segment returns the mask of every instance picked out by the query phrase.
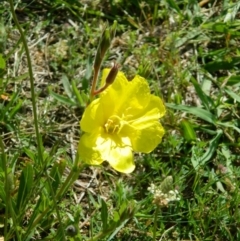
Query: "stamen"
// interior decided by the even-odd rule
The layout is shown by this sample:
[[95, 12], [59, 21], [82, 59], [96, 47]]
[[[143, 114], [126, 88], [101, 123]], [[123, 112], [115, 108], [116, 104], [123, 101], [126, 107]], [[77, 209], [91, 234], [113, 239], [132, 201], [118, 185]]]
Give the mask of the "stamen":
[[104, 126], [104, 128], [106, 132], [106, 133], [111, 134], [118, 134], [120, 132], [121, 128], [121, 119], [117, 116], [111, 116], [107, 121]]

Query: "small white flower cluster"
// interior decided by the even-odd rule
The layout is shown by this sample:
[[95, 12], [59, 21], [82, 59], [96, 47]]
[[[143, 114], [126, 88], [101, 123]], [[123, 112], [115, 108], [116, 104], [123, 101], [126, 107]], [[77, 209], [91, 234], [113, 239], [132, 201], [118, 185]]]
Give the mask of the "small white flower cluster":
[[160, 187], [157, 187], [152, 183], [150, 187], [148, 189], [153, 195], [153, 203], [159, 206], [168, 206], [168, 203], [172, 201], [178, 201], [180, 200], [179, 193], [177, 190], [170, 190], [166, 192], [163, 192]]

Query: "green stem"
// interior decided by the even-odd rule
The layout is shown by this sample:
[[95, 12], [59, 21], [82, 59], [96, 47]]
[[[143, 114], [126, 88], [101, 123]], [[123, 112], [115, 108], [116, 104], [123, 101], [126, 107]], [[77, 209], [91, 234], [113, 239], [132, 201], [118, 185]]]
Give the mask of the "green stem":
[[153, 241], [156, 241], [157, 225], [158, 216], [160, 209], [161, 208], [157, 205], [154, 216], [154, 220], [153, 235]]
[[83, 165], [79, 167], [75, 165], [74, 165], [69, 174], [63, 185], [61, 187], [56, 196], [57, 199], [59, 200], [65, 193], [73, 183], [78, 177], [80, 172], [84, 169], [85, 165]]
[[100, 233], [96, 235], [88, 240], [86, 241], [95, 241], [100, 240], [110, 233], [112, 232], [107, 233], [103, 232], [100, 232]]
[[114, 231], [115, 227], [114, 227], [111, 229], [105, 230], [101, 232], [98, 233], [98, 234], [93, 237], [90, 237], [92, 238], [85, 240], [88, 241], [97, 241], [102, 239]]
[[94, 69], [94, 74], [91, 88], [90, 97], [90, 101], [91, 103], [95, 94], [95, 91], [98, 77], [100, 66], [95, 68]]
[[55, 208], [56, 213], [59, 223], [60, 229], [63, 235], [63, 241], [66, 241], [65, 237], [64, 230], [61, 217], [60, 214], [57, 204], [57, 200], [59, 200], [54, 196], [54, 192], [51, 181], [50, 180], [49, 176], [48, 175], [47, 180], [48, 184], [51, 191], [52, 196], [53, 204]]
[[35, 94], [34, 87], [34, 80], [32, 66], [30, 55], [26, 39], [24, 35], [24, 33], [19, 23], [14, 9], [13, 0], [9, 0], [10, 7], [13, 19], [21, 36], [21, 38], [26, 55], [28, 67], [30, 81], [31, 93], [32, 104], [34, 120], [35, 131], [37, 139], [37, 143], [38, 157], [40, 161], [40, 165], [41, 164], [43, 163], [42, 148], [42, 142], [41, 137], [39, 131], [38, 124], [38, 120], [37, 111]]
[[[11, 10], [13, 18], [14, 21], [20, 33], [23, 46], [25, 50], [27, 61], [29, 73], [30, 82], [31, 90], [32, 105], [33, 111], [35, 130], [36, 135], [37, 139], [37, 145], [38, 155], [40, 162], [40, 164], [43, 164], [42, 147], [42, 141], [39, 130], [38, 123], [38, 118], [37, 114], [36, 101], [34, 87], [34, 80], [32, 66], [30, 55], [26, 39], [24, 35], [24, 33], [19, 23], [14, 9], [13, 0], [9, 0]], [[76, 179], [76, 177], [79, 173], [76, 176], [76, 166], [75, 168], [74, 166], [69, 175], [65, 181], [63, 185], [54, 199], [54, 203], [56, 207], [56, 200], [62, 196], [70, 186]], [[43, 219], [50, 209], [50, 207], [47, 207], [35, 220], [31, 226], [31, 230], [35, 228], [39, 222]], [[95, 74], [97, 74], [95, 78], [97, 78], [98, 72]], [[60, 215], [58, 215], [59, 221], [60, 219]], [[95, 87], [96, 85], [96, 79], [95, 81]]]
[[94, 95], [97, 95], [101, 93], [105, 90], [106, 90], [109, 85], [105, 84], [104, 86], [94, 92]]
[[[60, 200], [65, 193], [68, 189], [73, 183], [77, 178], [78, 177], [80, 172], [82, 171], [85, 166], [86, 165], [83, 165], [79, 167], [77, 161], [75, 161], [75, 163], [68, 176], [63, 184], [57, 193], [55, 198], [56, 200]], [[32, 224], [28, 229], [28, 231], [32, 230], [42, 221], [46, 214], [50, 211], [51, 207], [52, 206], [48, 206], [33, 222]], [[76, 157], [76, 160], [78, 160], [78, 157]]]

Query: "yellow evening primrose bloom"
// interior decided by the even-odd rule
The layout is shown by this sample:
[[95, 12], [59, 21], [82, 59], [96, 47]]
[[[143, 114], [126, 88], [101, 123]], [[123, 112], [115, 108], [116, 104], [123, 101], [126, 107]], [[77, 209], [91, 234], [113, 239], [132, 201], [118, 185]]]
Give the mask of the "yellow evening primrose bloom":
[[[78, 150], [80, 159], [91, 165], [98, 165], [107, 160], [111, 166], [117, 171], [125, 173], [130, 173], [136, 168], [133, 160], [133, 151], [138, 152], [149, 153], [154, 150], [161, 141], [165, 131], [158, 120], [165, 114], [165, 108], [161, 99], [151, 94], [148, 83], [144, 78], [138, 75], [134, 77], [133, 81], [128, 81], [123, 72], [118, 72], [114, 82], [105, 90], [101, 93], [99, 97], [90, 103], [83, 114], [80, 124], [82, 131], [85, 132], [80, 138]], [[105, 81], [110, 69], [104, 69], [101, 83], [105, 83]]]

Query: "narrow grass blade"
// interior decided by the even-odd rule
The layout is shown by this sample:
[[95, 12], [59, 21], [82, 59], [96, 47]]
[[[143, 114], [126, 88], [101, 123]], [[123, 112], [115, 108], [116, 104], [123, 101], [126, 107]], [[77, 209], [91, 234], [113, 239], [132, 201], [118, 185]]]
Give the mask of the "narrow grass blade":
[[20, 210], [21, 210], [26, 202], [27, 198], [25, 197], [28, 197], [32, 188], [33, 182], [33, 168], [31, 164], [28, 164], [23, 170], [20, 179], [20, 183], [18, 192], [17, 203], [17, 209]]
[[48, 87], [49, 93], [54, 99], [55, 99], [61, 103], [69, 106], [73, 106], [76, 105], [74, 101], [68, 97], [63, 96], [58, 94], [54, 92], [49, 88]]
[[209, 143], [209, 147], [208, 149], [205, 153], [201, 159], [201, 164], [205, 164], [208, 160], [210, 160], [216, 149], [218, 145], [218, 142], [223, 133], [223, 131], [218, 129], [217, 134]]
[[181, 122], [182, 132], [183, 130], [183, 135], [185, 139], [187, 142], [191, 142], [196, 140], [196, 134], [191, 123], [186, 120], [184, 120]]
[[230, 70], [236, 67], [240, 64], [240, 57], [235, 57], [230, 60], [228, 61], [213, 61], [206, 64], [204, 66], [205, 69], [210, 72], [214, 72], [220, 70]]
[[216, 124], [217, 120], [215, 116], [210, 112], [201, 108], [197, 107], [193, 107], [181, 105], [172, 104], [170, 103], [166, 103], [166, 106], [170, 108], [186, 112], [195, 116], [205, 121], [214, 125]]
[[228, 79], [227, 84], [229, 86], [239, 87], [240, 85], [240, 76], [238, 75], [234, 75], [236, 76], [231, 76], [230, 78], [227, 76], [226, 76], [222, 78], [221, 79], [220, 77], [221, 81], [225, 81], [223, 80]]
[[14, 118], [14, 117], [19, 110], [22, 106], [23, 101], [21, 100], [20, 99], [16, 105], [15, 105], [11, 111], [10, 110], [9, 116], [11, 119]]
[[8, 116], [10, 114], [6, 114], [9, 113], [11, 112], [13, 105], [14, 107], [15, 102], [19, 101], [18, 100], [19, 95], [18, 95], [19, 93], [18, 92], [14, 92], [12, 95], [10, 100], [7, 105], [3, 108], [2, 109], [2, 113], [1, 117], [4, 118], [4, 116]]
[[229, 89], [227, 88], [224, 89], [227, 94], [235, 100], [240, 103], [240, 96], [235, 93]]
[[223, 133], [223, 131], [222, 130], [218, 130], [216, 136], [209, 142], [209, 146], [202, 157], [200, 157], [195, 154], [196, 150], [196, 146], [192, 148], [192, 156], [191, 160], [194, 168], [196, 170], [203, 165], [212, 158], [212, 157], [218, 146], [218, 144], [219, 140]]
[[177, 13], [181, 16], [182, 16], [182, 13], [180, 9], [176, 3], [176, 1], [172, 0], [167, 0], [167, 2], [172, 9], [176, 10]]
[[[36, 205], [33, 210], [33, 212], [28, 223], [27, 229], [26, 232], [25, 232], [22, 240], [32, 240], [32, 236], [33, 236], [35, 231], [35, 227], [38, 225], [39, 226], [44, 220], [41, 218], [39, 218], [46, 209], [46, 207], [50, 207], [52, 204], [51, 200], [45, 190], [43, 190], [42, 193], [41, 193]], [[46, 216], [47, 218], [47, 213], [49, 212], [46, 212]]]
[[101, 202], [102, 206], [101, 204], [101, 218], [103, 225], [103, 230], [107, 229], [108, 223], [108, 211], [106, 202], [102, 199]]
[[[51, 170], [50, 175], [50, 181], [51, 179], [50, 183], [52, 186], [52, 190], [53, 190], [55, 194], [59, 186], [60, 183], [61, 185], [61, 179], [65, 169], [66, 165], [66, 161], [64, 160], [60, 160], [59, 162], [55, 162]], [[49, 189], [49, 193], [51, 193], [50, 188]]]
[[66, 94], [67, 94], [70, 99], [73, 97], [71, 86], [67, 76], [63, 74], [61, 78], [61, 81], [63, 84], [64, 89]]
[[210, 106], [212, 105], [212, 101], [210, 97], [205, 94], [201, 87], [198, 83], [195, 78], [193, 78], [192, 76], [191, 81], [193, 84], [199, 98], [200, 98], [203, 105], [207, 110], [210, 110]]
[[2, 58], [2, 54], [0, 54], [0, 69], [5, 69], [6, 65], [6, 63], [3, 57]]
[[4, 188], [4, 184], [1, 180], [0, 183], [0, 200], [1, 198], [0, 208], [2, 211], [5, 207], [6, 199], [6, 194]]
[[239, 133], [240, 133], [240, 129], [233, 124], [232, 123], [224, 122], [220, 122], [216, 124], [220, 125], [218, 126], [223, 126], [228, 128], [232, 128], [238, 132]]
[[80, 106], [84, 106], [85, 103], [84, 102], [80, 92], [77, 87], [75, 82], [73, 79], [72, 84], [72, 88], [75, 95], [77, 99]]
[[129, 220], [130, 219], [128, 219], [124, 220], [117, 228], [116, 227], [113, 233], [111, 235], [107, 240], [108, 241], [112, 240], [117, 234], [126, 224]]

